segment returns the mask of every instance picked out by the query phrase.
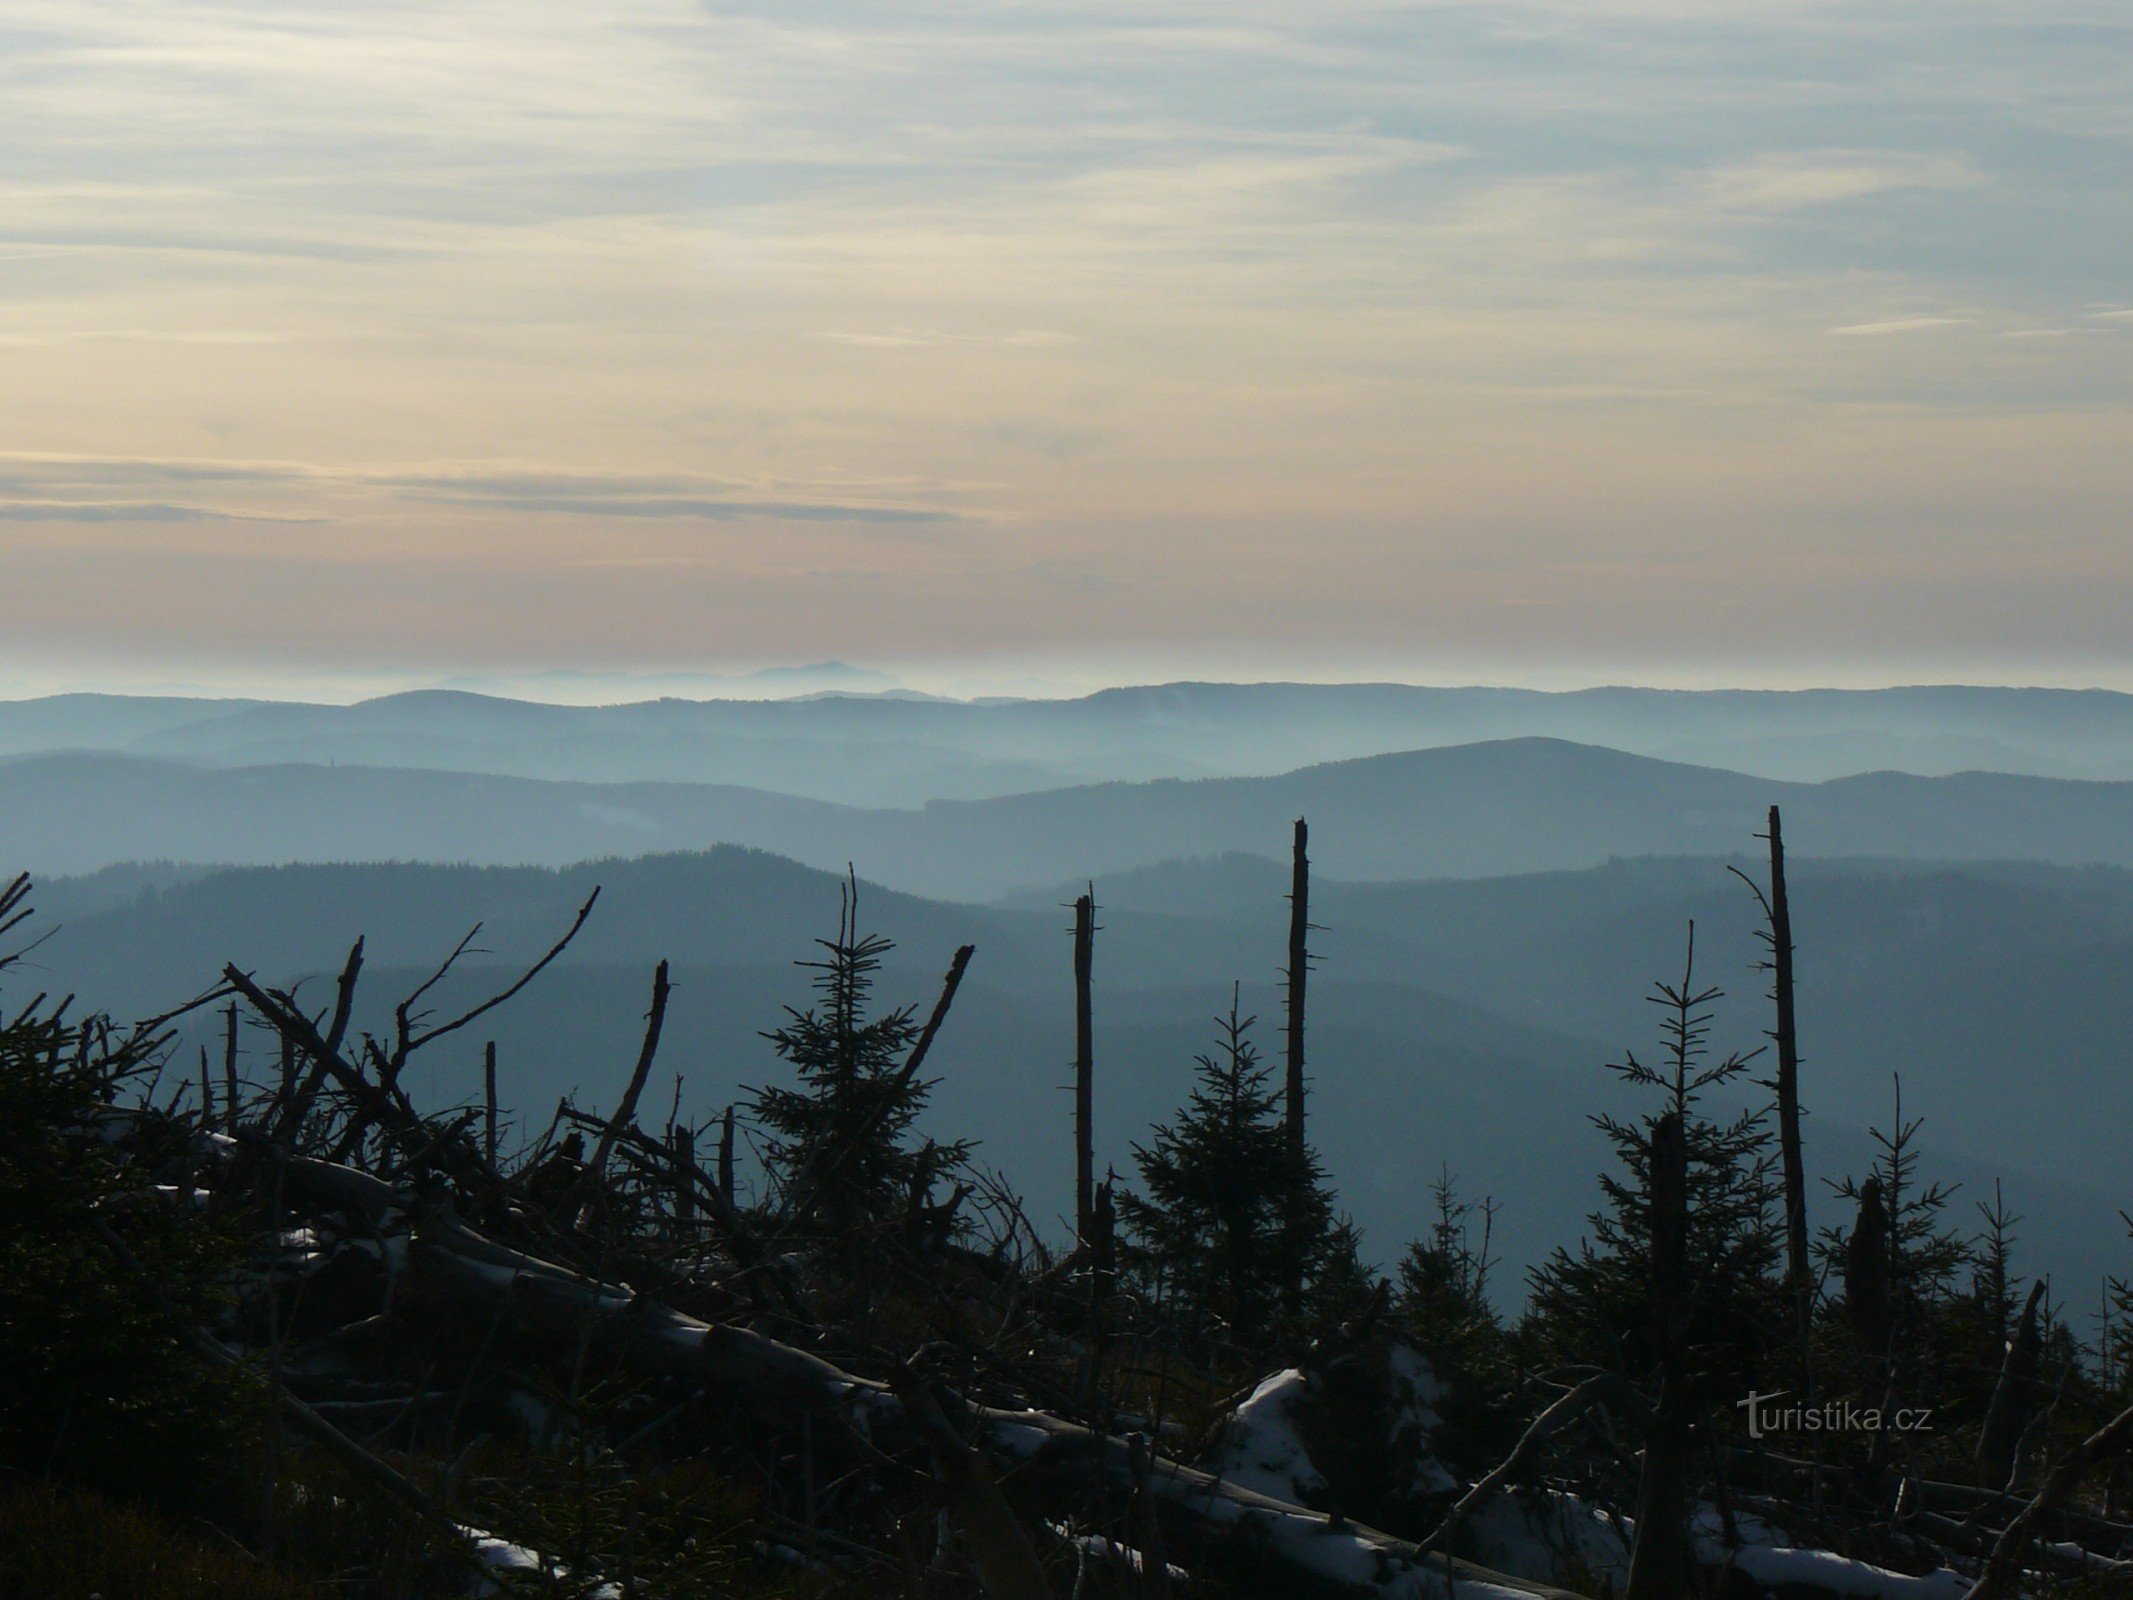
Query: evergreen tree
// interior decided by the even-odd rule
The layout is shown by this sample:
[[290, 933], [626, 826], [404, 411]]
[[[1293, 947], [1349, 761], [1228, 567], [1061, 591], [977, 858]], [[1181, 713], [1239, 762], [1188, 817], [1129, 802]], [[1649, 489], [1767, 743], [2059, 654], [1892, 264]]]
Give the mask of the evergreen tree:
[[1721, 1122], [1703, 1110], [1706, 1095], [1743, 1077], [1756, 1052], [1710, 1059], [1710, 1008], [1723, 991], [1695, 986], [1693, 924], [1681, 983], [1656, 983], [1649, 999], [1662, 1010], [1663, 1059], [1655, 1069], [1631, 1054], [1609, 1068], [1629, 1085], [1657, 1092], [1660, 1112], [1629, 1123], [1604, 1114], [1592, 1119], [1614, 1147], [1620, 1169], [1600, 1177], [1605, 1206], [1588, 1218], [1591, 1234], [1575, 1254], [1560, 1247], [1533, 1272], [1528, 1329], [1550, 1359], [1601, 1365], [1640, 1379], [1651, 1370], [1653, 1243], [1650, 1191], [1654, 1135], [1663, 1121], [1678, 1120], [1686, 1152], [1686, 1281], [1695, 1286], [1690, 1304], [1681, 1308], [1684, 1344], [1697, 1351], [1710, 1392], [1747, 1392], [1737, 1385], [1788, 1367], [1793, 1358], [1779, 1353], [1790, 1339], [1779, 1273], [1784, 1258], [1771, 1136], [1762, 1111], [1743, 1111]]
[[1195, 1344], [1226, 1344], [1256, 1355], [1299, 1333], [1285, 1307], [1290, 1284], [1303, 1284], [1302, 1321], [1316, 1326], [1353, 1308], [1369, 1290], [1358, 1256], [1359, 1234], [1339, 1215], [1314, 1150], [1296, 1144], [1286, 1129], [1282, 1096], [1249, 1033], [1257, 1018], [1242, 1015], [1235, 990], [1214, 1051], [1196, 1057], [1197, 1082], [1185, 1107], [1134, 1151], [1143, 1192], [1123, 1194], [1117, 1205], [1126, 1238], [1123, 1260], [1169, 1313], [1180, 1334]]
[[[1857, 1207], [1850, 1231], [1825, 1230], [1820, 1245], [1826, 1259], [1839, 1266], [1844, 1289], [1843, 1324], [1850, 1343], [1853, 1386], [1865, 1405], [1932, 1403], [1943, 1426], [1965, 1425], [1981, 1417], [2001, 1361], [2004, 1322], [2014, 1310], [2008, 1263], [2014, 1217], [1989, 1211], [1985, 1256], [1949, 1229], [1946, 1209], [1956, 1189], [1921, 1175], [1916, 1139], [1924, 1119], [1905, 1117], [1899, 1078], [1891, 1127], [1869, 1129], [1878, 1153], [1866, 1176], [1836, 1183], [1836, 1192]], [[1972, 1271], [1969, 1294], [1961, 1293], [1966, 1270]]]
[[[154, 1040], [114, 1032], [106, 1018], [76, 1022], [34, 1004], [0, 1021], [0, 1284], [0, 1486], [36, 1480], [68, 1482], [150, 1504], [196, 1511], [213, 1505], [242, 1479], [266, 1413], [256, 1372], [209, 1364], [186, 1342], [191, 1329], [218, 1323], [229, 1309], [226, 1279], [244, 1255], [232, 1217], [182, 1203], [174, 1178], [189, 1184], [198, 1117], [147, 1103], [160, 1057]], [[0, 888], [0, 936], [25, 917], [26, 878]]]
[[910, 1005], [870, 1018], [867, 1013], [873, 981], [893, 941], [858, 932], [856, 881], [849, 878], [842, 894], [837, 937], [818, 941], [824, 956], [797, 964], [816, 971], [817, 1004], [804, 1011], [787, 1007], [787, 1025], [764, 1036], [796, 1071], [799, 1086], [753, 1089], [753, 1112], [769, 1135], [766, 1163], [787, 1216], [849, 1240], [913, 1214], [937, 1179], [963, 1163], [968, 1143], [908, 1142], [935, 1082], [908, 1076], [904, 1068], [921, 1031]]
[[1488, 1295], [1488, 1277], [1496, 1263], [1490, 1253], [1495, 1205], [1490, 1199], [1477, 1203], [1459, 1199], [1447, 1167], [1432, 1186], [1434, 1219], [1426, 1236], [1411, 1243], [1395, 1274], [1394, 1311], [1424, 1352], [1472, 1375], [1496, 1352], [1503, 1328]]

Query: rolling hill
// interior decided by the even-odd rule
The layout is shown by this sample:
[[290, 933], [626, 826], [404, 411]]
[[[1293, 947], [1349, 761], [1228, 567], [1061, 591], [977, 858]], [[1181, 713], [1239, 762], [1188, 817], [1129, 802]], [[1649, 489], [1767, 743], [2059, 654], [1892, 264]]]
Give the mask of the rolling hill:
[[343, 860], [412, 860], [557, 865], [599, 857], [747, 844], [832, 870], [854, 861], [873, 879], [908, 892], [961, 900], [987, 900], [1023, 887], [1118, 873], [1180, 856], [1281, 849], [1295, 816], [1312, 819], [1315, 857], [1328, 875], [1363, 880], [1490, 876], [1592, 866], [1622, 856], [1730, 853], [1749, 845], [1771, 803], [1782, 803], [1800, 855], [2133, 865], [2133, 784], [1970, 773], [1930, 779], [1886, 773], [1797, 785], [1537, 738], [1360, 758], [1270, 777], [1102, 784], [976, 801], [935, 801], [914, 810], [861, 809], [731, 787], [670, 784], [574, 784], [476, 774], [358, 767], [280, 766], [219, 769], [105, 754], [26, 757], [0, 762], [0, 857], [46, 873], [83, 873], [122, 860], [235, 863]]
[[1274, 774], [1329, 761], [1503, 739], [1546, 737], [1799, 782], [1888, 769], [1934, 776], [1970, 770], [2133, 780], [2133, 697], [2109, 692], [1948, 686], [1848, 691], [1677, 691], [1612, 687], [1564, 693], [1386, 684], [1176, 683], [1109, 690], [1076, 699], [966, 702], [873, 694], [833, 694], [773, 701], [664, 699], [611, 705], [553, 705], [443, 689], [396, 694], [349, 705], [86, 695], [0, 703], [0, 756], [97, 751], [220, 766], [328, 764], [425, 768], [562, 781], [703, 783], [756, 788], [866, 806], [912, 806], [934, 798], [976, 799], [1091, 782]]

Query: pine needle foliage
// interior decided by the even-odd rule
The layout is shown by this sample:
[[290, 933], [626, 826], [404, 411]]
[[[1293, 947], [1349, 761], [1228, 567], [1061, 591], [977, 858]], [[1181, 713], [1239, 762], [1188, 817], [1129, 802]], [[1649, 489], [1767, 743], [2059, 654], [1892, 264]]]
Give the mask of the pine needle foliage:
[[1751, 1380], [1759, 1369], [1776, 1369], [1787, 1317], [1778, 1276], [1784, 1255], [1772, 1135], [1761, 1108], [1714, 1117], [1706, 1108], [1708, 1096], [1742, 1079], [1759, 1051], [1714, 1057], [1709, 1039], [1720, 988], [1697, 985], [1693, 924], [1682, 979], [1656, 982], [1648, 998], [1661, 1012], [1661, 1054], [1655, 1067], [1630, 1054], [1608, 1068], [1626, 1085], [1653, 1093], [1660, 1110], [1634, 1121], [1603, 1114], [1592, 1119], [1614, 1148], [1617, 1169], [1600, 1176], [1604, 1205], [1588, 1217], [1590, 1235], [1575, 1253], [1560, 1247], [1533, 1272], [1529, 1327], [1549, 1356], [1644, 1377], [1653, 1362], [1647, 1334], [1654, 1324], [1650, 1187], [1653, 1132], [1665, 1117], [1679, 1118], [1687, 1151], [1687, 1269], [1695, 1292], [1684, 1321], [1685, 1338], [1714, 1384]]
[[1432, 1220], [1426, 1235], [1412, 1242], [1396, 1269], [1393, 1307], [1405, 1329], [1428, 1355], [1460, 1373], [1474, 1374], [1492, 1366], [1501, 1354], [1502, 1325], [1489, 1297], [1489, 1278], [1497, 1263], [1491, 1252], [1495, 1206], [1493, 1199], [1471, 1201], [1460, 1198], [1453, 1173], [1445, 1166], [1432, 1185]]
[[[243, 1463], [265, 1411], [256, 1375], [205, 1364], [184, 1342], [189, 1327], [213, 1323], [226, 1306], [224, 1285], [242, 1253], [235, 1228], [196, 1206], [189, 1189], [156, 1178], [184, 1168], [190, 1119], [113, 1105], [151, 1072], [153, 1063], [138, 1041], [114, 1038], [99, 1018], [71, 1024], [61, 1010], [19, 1014], [0, 1027], [0, 1284], [0, 1371], [36, 1379], [0, 1384], [0, 1474], [82, 1486], [177, 1509], [210, 1504]], [[108, 1238], [118, 1239], [132, 1259], [123, 1259]]]
[[[1133, 1149], [1141, 1186], [1117, 1202], [1126, 1240], [1122, 1260], [1189, 1344], [1256, 1354], [1299, 1332], [1294, 1323], [1321, 1324], [1350, 1310], [1369, 1287], [1357, 1258], [1359, 1235], [1340, 1215], [1316, 1154], [1307, 1144], [1300, 1153], [1286, 1129], [1282, 1094], [1250, 1034], [1257, 1018], [1243, 1014], [1235, 989], [1227, 1014], [1217, 1018], [1217, 1047], [1196, 1057], [1196, 1081], [1184, 1108]], [[1303, 1285], [1299, 1313], [1290, 1313], [1290, 1285]]]
[[767, 1133], [766, 1164], [787, 1218], [845, 1234], [862, 1233], [909, 1214], [936, 1181], [966, 1161], [969, 1143], [909, 1142], [935, 1082], [905, 1075], [904, 1068], [921, 1031], [911, 1004], [869, 1017], [873, 984], [893, 941], [859, 931], [856, 880], [849, 878], [842, 892], [837, 935], [817, 942], [823, 955], [797, 964], [815, 972], [817, 1003], [804, 1011], [787, 1007], [787, 1025], [764, 1035], [797, 1075], [798, 1087], [769, 1086], [752, 1091], [754, 1115]]

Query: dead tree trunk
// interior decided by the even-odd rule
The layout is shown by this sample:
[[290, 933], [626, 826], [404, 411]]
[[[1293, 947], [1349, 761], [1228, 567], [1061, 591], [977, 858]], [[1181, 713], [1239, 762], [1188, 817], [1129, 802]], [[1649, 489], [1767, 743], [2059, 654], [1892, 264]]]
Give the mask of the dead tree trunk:
[[725, 1211], [729, 1215], [733, 1212], [735, 1200], [735, 1108], [730, 1103], [724, 1113], [718, 1151], [716, 1180], [718, 1192], [722, 1199]]
[[1286, 985], [1286, 1131], [1293, 1152], [1300, 1160], [1305, 1147], [1305, 1015], [1308, 966], [1309, 896], [1308, 827], [1305, 818], [1298, 818], [1294, 824]]
[[1657, 1399], [1648, 1428], [1636, 1502], [1634, 1541], [1623, 1600], [1675, 1600], [1688, 1593], [1691, 1563], [1688, 1529], [1688, 1470], [1692, 1416], [1684, 1365], [1682, 1309], [1687, 1293], [1687, 1155], [1685, 1133], [1679, 1114], [1669, 1113], [1652, 1125], [1648, 1187], [1651, 1239], [1651, 1332], [1658, 1383]]
[[239, 1111], [238, 1076], [238, 1006], [233, 1000], [226, 1010], [225, 1048], [224, 1055], [224, 1109], [225, 1131], [233, 1135], [237, 1132]]
[[1880, 1395], [1886, 1379], [1892, 1328], [1892, 1221], [1878, 1176], [1870, 1175], [1860, 1188], [1855, 1224], [1846, 1246], [1843, 1275], [1847, 1311], [1863, 1386], [1868, 1394]]
[[486, 1041], [484, 1052], [485, 1129], [484, 1134], [485, 1159], [492, 1170], [496, 1167], [498, 1148], [497, 1050], [495, 1040]]
[[2010, 1487], [2021, 1437], [2036, 1406], [2036, 1384], [2042, 1348], [2039, 1307], [2047, 1286], [2045, 1279], [2034, 1283], [2012, 1338], [2007, 1342], [2002, 1365], [1981, 1431], [1975, 1457], [1978, 1484], [1996, 1490]]
[[1076, 1198], [1076, 1240], [1085, 1245], [1091, 1241], [1094, 1215], [1093, 1138], [1093, 1043], [1092, 990], [1094, 914], [1093, 885], [1090, 892], [1076, 899], [1073, 954], [1076, 994], [1075, 1123]]
[[621, 1102], [603, 1133], [586, 1168], [584, 1188], [588, 1195], [602, 1180], [616, 1140], [623, 1129], [632, 1125], [638, 1103], [659, 1045], [670, 991], [668, 962], [661, 959], [655, 970], [646, 1030], [638, 1059]]
[[[417, 1228], [409, 1252], [411, 1303], [459, 1300], [488, 1320], [507, 1315], [515, 1329], [574, 1351], [595, 1346], [642, 1370], [672, 1373], [696, 1384], [713, 1384], [779, 1418], [803, 1411], [834, 1418], [882, 1448], [925, 1437], [889, 1386], [842, 1370], [821, 1357], [732, 1324], [703, 1324], [649, 1298], [499, 1245], [448, 1216], [433, 1215]], [[1241, 1531], [1263, 1554], [1270, 1594], [1332, 1597], [1435, 1592], [1455, 1573], [1459, 1590], [1480, 1600], [1577, 1600], [1565, 1591], [1417, 1549], [1412, 1542], [1259, 1493], [1159, 1456], [1143, 1480], [1168, 1537], [1233, 1546]], [[1018, 1491], [1053, 1501], [1098, 1492], [1123, 1500], [1138, 1488], [1128, 1441], [1039, 1411], [966, 1404], [962, 1410], [972, 1446], [1011, 1469]]]
[[[695, 1134], [693, 1128], [683, 1125], [675, 1125], [670, 1132], [675, 1164], [678, 1170], [685, 1173], [695, 1165]], [[693, 1227], [695, 1219], [695, 1192], [692, 1184], [684, 1180], [676, 1184], [674, 1190], [677, 1219], [686, 1227]]]
[[1776, 1091], [1786, 1226], [1788, 1279], [1804, 1326], [1811, 1317], [1812, 1285], [1798, 1086], [1799, 1059], [1795, 1005], [1794, 955], [1780, 811], [1777, 805], [1769, 807], [1767, 836], [1770, 860], [1769, 912], [1775, 1009]]

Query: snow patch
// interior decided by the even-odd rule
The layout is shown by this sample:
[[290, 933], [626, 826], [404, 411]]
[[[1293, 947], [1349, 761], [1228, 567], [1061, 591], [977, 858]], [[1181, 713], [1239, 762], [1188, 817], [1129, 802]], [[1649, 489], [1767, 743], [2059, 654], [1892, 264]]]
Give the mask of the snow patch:
[[1214, 1471], [1229, 1482], [1282, 1501], [1302, 1502], [1328, 1485], [1311, 1461], [1299, 1429], [1299, 1408], [1308, 1402], [1313, 1385], [1303, 1372], [1291, 1367], [1264, 1379], [1232, 1415]]
[[[484, 1567], [499, 1573], [531, 1573], [567, 1577], [567, 1569], [531, 1549], [471, 1526], [460, 1525], [459, 1530], [468, 1540], [476, 1557]], [[584, 1600], [624, 1600], [620, 1584], [608, 1582], [585, 1592]], [[489, 1596], [513, 1592], [496, 1579], [476, 1578], [470, 1590], [472, 1595]]]
[[1788, 1585], [1810, 1586], [1822, 1592], [1868, 1600], [1959, 1600], [1968, 1593], [1973, 1581], [1945, 1568], [1922, 1576], [1897, 1573], [1822, 1551], [1748, 1546], [1731, 1554], [1734, 1568], [1759, 1583], [1773, 1587]]

